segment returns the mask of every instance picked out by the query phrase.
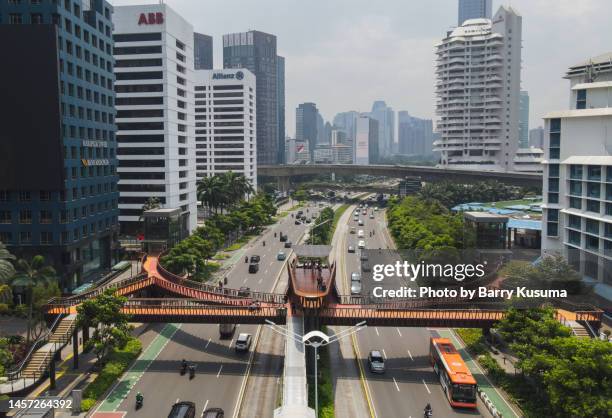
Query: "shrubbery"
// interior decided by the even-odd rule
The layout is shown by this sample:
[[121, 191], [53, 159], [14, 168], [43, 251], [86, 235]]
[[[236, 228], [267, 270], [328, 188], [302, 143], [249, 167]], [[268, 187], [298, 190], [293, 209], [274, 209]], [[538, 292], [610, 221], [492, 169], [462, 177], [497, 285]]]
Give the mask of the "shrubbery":
[[109, 353], [106, 363], [101, 371], [94, 381], [89, 384], [84, 391], [83, 395], [84, 397], [81, 404], [81, 409], [86, 412], [93, 407], [96, 403], [106, 392], [118, 380], [131, 364], [139, 355], [142, 349], [142, 343], [136, 338], [131, 338], [122, 349], [116, 348]]

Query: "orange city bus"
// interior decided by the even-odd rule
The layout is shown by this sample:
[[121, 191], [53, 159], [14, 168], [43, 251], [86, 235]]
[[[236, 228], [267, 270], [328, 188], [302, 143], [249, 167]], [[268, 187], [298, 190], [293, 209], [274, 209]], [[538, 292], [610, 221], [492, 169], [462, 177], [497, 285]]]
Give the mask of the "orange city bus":
[[449, 339], [443, 338], [430, 338], [430, 361], [434, 370], [438, 376], [442, 387], [452, 407], [470, 408], [477, 409], [477, 402], [476, 397], [477, 389], [477, 385], [475, 380], [459, 353]]

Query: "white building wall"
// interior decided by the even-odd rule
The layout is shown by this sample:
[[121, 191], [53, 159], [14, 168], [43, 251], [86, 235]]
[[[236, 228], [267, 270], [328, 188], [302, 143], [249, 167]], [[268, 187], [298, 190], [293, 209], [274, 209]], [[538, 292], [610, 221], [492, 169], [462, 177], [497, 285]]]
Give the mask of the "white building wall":
[[[194, 230], [197, 224], [195, 169], [193, 73], [193, 26], [165, 4], [134, 6], [117, 6], [113, 15], [114, 35], [153, 33], [161, 33], [161, 40], [115, 41], [115, 48], [161, 46], [161, 52], [136, 51], [132, 54], [115, 54], [115, 60], [139, 60], [162, 59], [162, 66], [115, 67], [117, 77], [116, 86], [162, 85], [162, 92], [117, 92], [117, 99], [163, 97], [163, 104], [146, 105], [134, 104], [117, 104], [117, 110], [163, 110], [163, 117], [117, 118], [117, 124], [163, 122], [163, 130], [130, 129], [117, 131], [119, 160], [120, 190], [122, 185], [141, 187], [142, 191], [121, 191], [120, 197], [143, 197], [156, 196], [164, 200], [162, 208], [182, 208], [184, 212], [189, 212], [189, 231]], [[136, 222], [140, 219], [135, 210], [142, 209], [142, 203], [119, 203], [119, 209], [133, 209], [131, 216], [120, 215], [119, 222]], [[126, 167], [121, 164], [127, 160], [163, 161], [163, 167]], [[152, 137], [163, 135], [163, 142], [142, 140], [138, 141], [121, 141], [122, 136]], [[129, 73], [147, 73], [162, 72], [162, 78], [135, 75], [129, 80], [122, 80], [120, 74]], [[163, 185], [166, 190], [156, 192], [146, 191], [146, 185]], [[164, 179], [149, 179], [144, 173], [164, 173]], [[163, 147], [163, 153], [151, 155], [145, 148], [157, 148]], [[137, 148], [142, 148], [144, 152], [137, 154]], [[137, 173], [143, 173], [142, 178], [137, 178]]]
[[256, 83], [254, 74], [245, 69], [218, 69], [216, 70], [197, 70], [195, 74], [196, 162], [196, 178], [200, 178], [230, 171], [245, 175], [257, 189], [256, 113]]

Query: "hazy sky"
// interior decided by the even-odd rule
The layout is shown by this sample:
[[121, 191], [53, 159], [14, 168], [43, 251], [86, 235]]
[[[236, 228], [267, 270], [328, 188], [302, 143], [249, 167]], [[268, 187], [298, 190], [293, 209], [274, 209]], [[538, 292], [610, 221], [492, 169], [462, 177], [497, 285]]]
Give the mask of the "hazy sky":
[[[275, 34], [278, 40], [278, 54], [286, 57], [286, 126], [288, 135], [293, 136], [295, 131], [295, 106], [304, 101], [315, 102], [326, 120], [331, 120], [337, 112], [349, 110], [369, 111], [374, 100], [383, 99], [396, 110], [406, 110], [414, 116], [434, 118], [434, 47], [457, 22], [457, 0], [165, 0], [167, 4], [193, 24], [194, 30], [214, 36], [214, 68], [222, 68], [222, 34], [253, 29]], [[493, 0], [494, 13], [501, 4], [510, 5], [523, 17], [523, 57], [522, 88], [529, 91], [531, 101], [530, 114], [530, 128], [540, 125], [542, 115], [553, 110], [568, 108], [568, 81], [562, 78], [568, 66], [612, 50], [612, 26], [610, 22], [610, 0]], [[110, 0], [115, 5], [156, 3], [156, 0]]]

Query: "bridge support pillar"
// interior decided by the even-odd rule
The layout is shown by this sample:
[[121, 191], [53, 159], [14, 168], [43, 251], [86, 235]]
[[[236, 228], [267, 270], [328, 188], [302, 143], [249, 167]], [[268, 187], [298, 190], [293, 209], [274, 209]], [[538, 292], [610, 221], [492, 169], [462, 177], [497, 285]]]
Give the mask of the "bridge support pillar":
[[73, 352], [73, 369], [78, 369], [79, 365], [78, 350], [78, 328], [73, 334], [72, 338]]
[[290, 178], [288, 177], [277, 177], [277, 186], [279, 190], [279, 191], [284, 192], [288, 192], [288, 191], [290, 187]]
[[53, 358], [50, 363], [49, 374], [50, 382], [49, 389], [54, 390], [56, 387], [56, 365], [55, 358]]
[[336, 176], [335, 172], [332, 172], [331, 175], [331, 181], [334, 182], [336, 181]]

